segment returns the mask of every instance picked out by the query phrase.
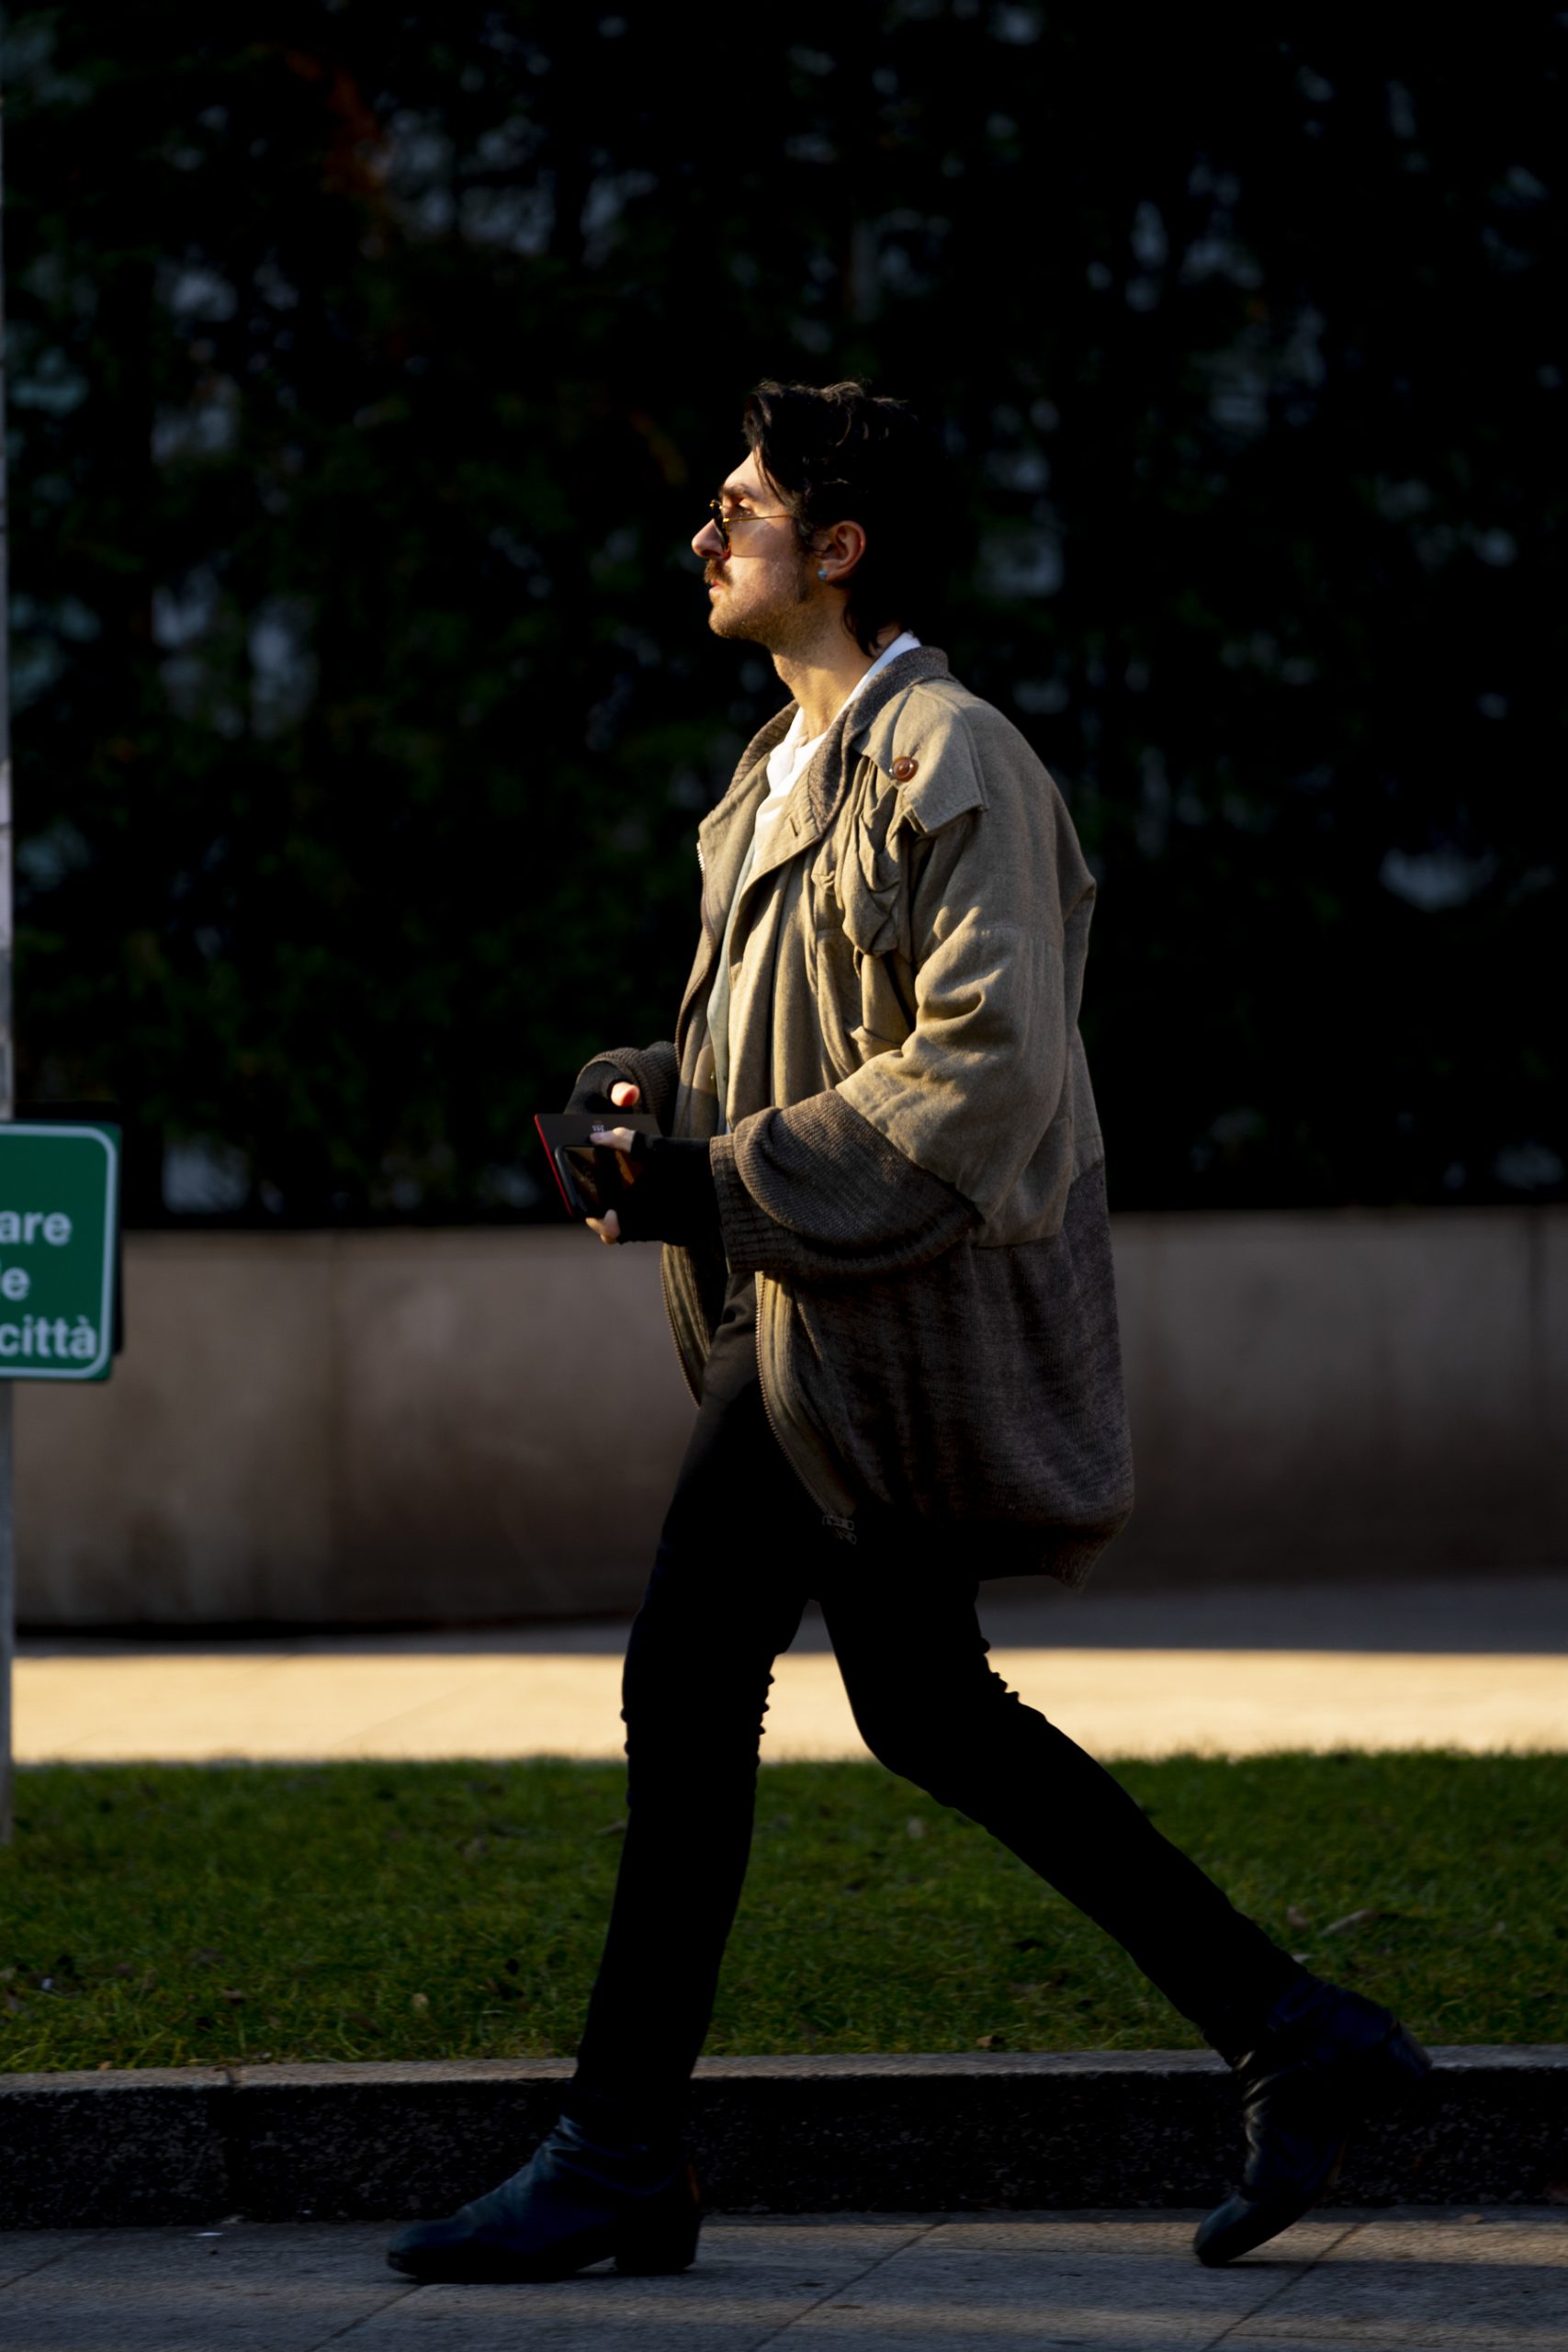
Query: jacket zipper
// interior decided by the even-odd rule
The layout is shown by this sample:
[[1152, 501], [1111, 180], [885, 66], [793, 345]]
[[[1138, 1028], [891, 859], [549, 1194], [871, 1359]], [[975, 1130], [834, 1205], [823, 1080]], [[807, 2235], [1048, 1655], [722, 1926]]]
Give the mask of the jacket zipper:
[[671, 1295], [671, 1283], [665, 1249], [660, 1250], [660, 1288], [667, 1321], [684, 1382], [694, 1402], [701, 1403], [701, 1379], [694, 1383], [687, 1362], [687, 1354], [676, 1319]]
[[853, 1521], [834, 1510], [818, 1489], [809, 1475], [802, 1467], [784, 1438], [770, 1399], [762, 1350], [762, 1319], [759, 1295], [755, 1328], [759, 1390], [770, 1432], [787, 1464], [821, 1513], [824, 1524], [829, 1527], [844, 1541], [853, 1544], [856, 1537]]
[[[763, 1369], [761, 1315], [759, 1311], [755, 1330], [759, 1389], [769, 1430], [787, 1464], [820, 1512], [824, 1523], [842, 1540], [853, 1544], [857, 1538], [852, 1520], [832, 1509], [790, 1448], [770, 1401], [767, 1378]], [[683, 1378], [694, 1402], [701, 1402], [701, 1383], [693, 1381], [671, 1296], [671, 1283], [667, 1270], [668, 1261], [660, 1254], [661, 1293], [668, 1324]]]

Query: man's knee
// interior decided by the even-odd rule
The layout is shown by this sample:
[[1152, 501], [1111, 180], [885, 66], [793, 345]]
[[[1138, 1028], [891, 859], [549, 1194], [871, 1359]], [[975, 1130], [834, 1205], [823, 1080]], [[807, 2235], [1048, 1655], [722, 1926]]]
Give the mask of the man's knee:
[[935, 1690], [909, 1683], [869, 1696], [852, 1694], [852, 1704], [862, 1736], [879, 1763], [943, 1801], [962, 1807], [975, 1770], [1006, 1749], [1022, 1710], [998, 1677], [988, 1670], [957, 1687]]
[[854, 1712], [860, 1734], [874, 1758], [889, 1770], [933, 1792], [936, 1781], [949, 1777], [954, 1751], [945, 1725], [932, 1721], [923, 1710], [895, 1698], [855, 1706]]
[[716, 1661], [691, 1646], [649, 1641], [628, 1649], [623, 1678], [622, 1716], [627, 1729], [627, 1748], [648, 1757], [657, 1751], [675, 1758], [725, 1759], [756, 1754], [772, 1680], [770, 1659]]

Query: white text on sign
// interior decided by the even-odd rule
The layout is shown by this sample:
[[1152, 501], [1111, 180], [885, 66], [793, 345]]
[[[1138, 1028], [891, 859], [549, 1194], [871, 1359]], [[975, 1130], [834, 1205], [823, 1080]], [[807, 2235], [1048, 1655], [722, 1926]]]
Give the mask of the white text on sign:
[[71, 1217], [61, 1212], [0, 1210], [0, 1246], [33, 1243], [40, 1234], [44, 1241], [54, 1247], [63, 1247], [70, 1241], [73, 1227]]
[[51, 1318], [27, 1315], [20, 1325], [0, 1323], [0, 1358], [24, 1357], [43, 1359], [93, 1361], [98, 1351], [97, 1332], [85, 1317], [78, 1317], [73, 1325], [62, 1317]]
[[[0, 1245], [30, 1246], [39, 1236], [49, 1245], [59, 1249], [68, 1244], [72, 1234], [72, 1219], [62, 1212], [26, 1211], [0, 1211]], [[31, 1276], [23, 1267], [0, 1265], [0, 1297], [15, 1302], [26, 1299], [31, 1289]], [[16, 1354], [16, 1347], [7, 1349], [0, 1340], [0, 1354]], [[30, 1354], [34, 1351], [29, 1346], [20, 1351]], [[58, 1351], [62, 1355], [69, 1351], [63, 1349]]]

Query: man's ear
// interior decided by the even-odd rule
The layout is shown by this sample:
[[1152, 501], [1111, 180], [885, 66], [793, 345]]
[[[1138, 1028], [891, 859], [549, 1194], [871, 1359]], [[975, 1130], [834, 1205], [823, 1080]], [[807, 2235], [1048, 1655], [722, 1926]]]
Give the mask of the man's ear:
[[863, 526], [852, 521], [841, 521], [829, 527], [824, 535], [826, 544], [814, 558], [820, 577], [825, 572], [829, 585], [840, 586], [846, 585], [865, 551], [867, 537]]

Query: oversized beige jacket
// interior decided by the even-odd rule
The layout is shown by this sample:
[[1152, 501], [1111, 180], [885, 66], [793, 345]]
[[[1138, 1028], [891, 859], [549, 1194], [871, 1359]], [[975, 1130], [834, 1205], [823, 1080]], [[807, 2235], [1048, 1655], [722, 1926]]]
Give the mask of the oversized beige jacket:
[[777, 1441], [826, 1515], [848, 1534], [865, 1502], [909, 1508], [953, 1525], [974, 1574], [1043, 1569], [1077, 1584], [1130, 1511], [1132, 1490], [1100, 1135], [1077, 1018], [1094, 885], [1056, 786], [1012, 724], [952, 678], [942, 654], [925, 647], [891, 662], [835, 720], [773, 828], [737, 909], [730, 959], [730, 1132], [722, 1134], [705, 1014], [734, 888], [766, 789], [766, 759], [795, 715], [783, 710], [747, 748], [727, 795], [699, 827], [703, 932], [671, 1043], [602, 1055], [637, 1080], [665, 1133], [709, 1138], [719, 1210], [711, 1247], [663, 1250], [664, 1291], [685, 1375], [695, 1395], [729, 1269], [757, 1276], [759, 1374]]

